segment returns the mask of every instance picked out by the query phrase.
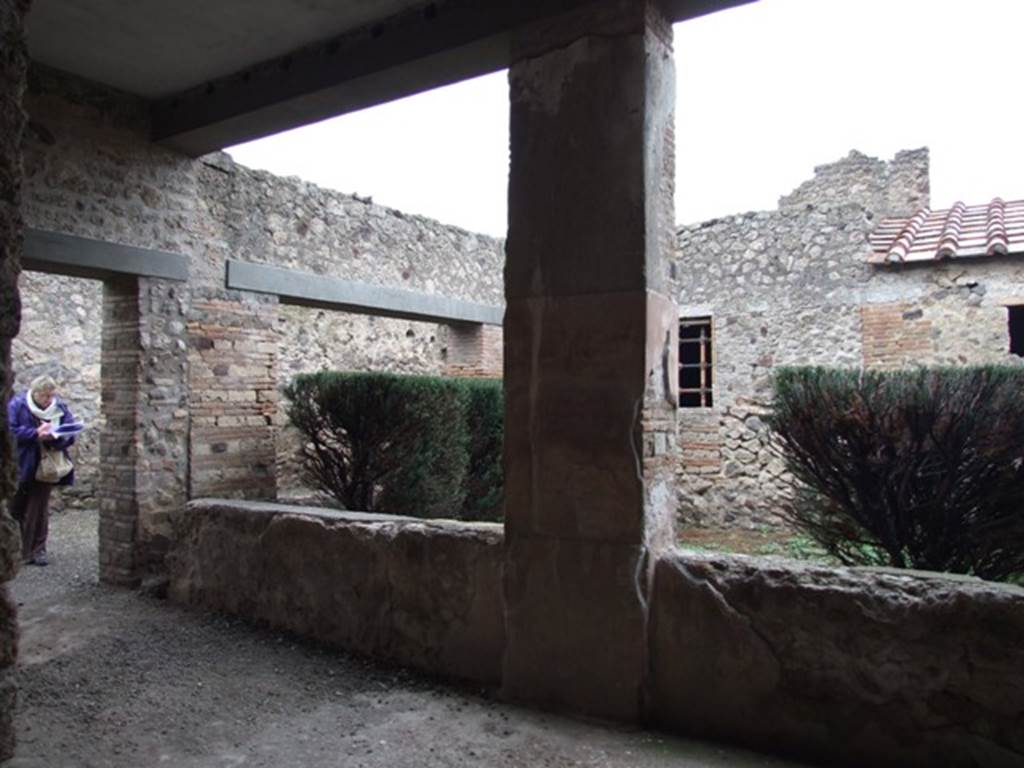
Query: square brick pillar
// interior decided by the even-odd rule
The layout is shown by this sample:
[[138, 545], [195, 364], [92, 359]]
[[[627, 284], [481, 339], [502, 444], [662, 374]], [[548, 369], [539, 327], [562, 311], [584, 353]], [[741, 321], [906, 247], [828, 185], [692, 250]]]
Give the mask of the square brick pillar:
[[188, 308], [187, 289], [180, 284], [142, 278], [109, 281], [104, 284], [103, 324], [101, 346], [101, 397], [106, 426], [100, 436], [99, 523], [100, 580], [111, 584], [134, 585], [149, 571], [159, 571], [172, 537], [170, 515], [186, 503], [188, 421], [186, 315]]
[[674, 541], [676, 438], [676, 311], [665, 279], [673, 248], [674, 74], [670, 24], [653, 3], [625, 1], [598, 3], [525, 32], [516, 40], [511, 71], [511, 162], [506, 270], [505, 377], [506, 558], [504, 583], [508, 640], [504, 662], [504, 693], [509, 697], [605, 717], [632, 720], [640, 716], [646, 663], [647, 600], [653, 557]]

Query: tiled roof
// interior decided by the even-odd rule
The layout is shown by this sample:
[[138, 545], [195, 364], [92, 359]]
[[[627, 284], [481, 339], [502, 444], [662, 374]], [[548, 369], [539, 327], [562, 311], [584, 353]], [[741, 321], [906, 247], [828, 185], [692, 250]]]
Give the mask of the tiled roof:
[[948, 258], [976, 257], [1015, 254], [1024, 254], [1024, 200], [1004, 201], [998, 198], [985, 205], [967, 206], [959, 202], [949, 209], [939, 210], [922, 209], [910, 218], [885, 218], [869, 238], [873, 250], [868, 262], [876, 264], [933, 261]]

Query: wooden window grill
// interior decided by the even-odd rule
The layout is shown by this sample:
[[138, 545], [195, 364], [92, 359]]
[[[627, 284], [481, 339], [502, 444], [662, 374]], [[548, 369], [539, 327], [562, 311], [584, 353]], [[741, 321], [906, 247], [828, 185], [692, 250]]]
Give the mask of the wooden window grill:
[[713, 368], [712, 319], [709, 317], [681, 318], [679, 326], [679, 407], [686, 408], [713, 407]]

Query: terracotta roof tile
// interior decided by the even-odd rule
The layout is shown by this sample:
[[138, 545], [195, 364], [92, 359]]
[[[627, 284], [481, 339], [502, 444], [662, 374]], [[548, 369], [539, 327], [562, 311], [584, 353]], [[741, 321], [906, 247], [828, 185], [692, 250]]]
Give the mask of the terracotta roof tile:
[[869, 238], [872, 248], [869, 262], [880, 264], [932, 261], [950, 258], [960, 258], [1015, 254], [1024, 254], [1024, 200], [1005, 202], [998, 198], [985, 205], [967, 206], [960, 201], [949, 209], [939, 210], [922, 209], [909, 218], [885, 218]]

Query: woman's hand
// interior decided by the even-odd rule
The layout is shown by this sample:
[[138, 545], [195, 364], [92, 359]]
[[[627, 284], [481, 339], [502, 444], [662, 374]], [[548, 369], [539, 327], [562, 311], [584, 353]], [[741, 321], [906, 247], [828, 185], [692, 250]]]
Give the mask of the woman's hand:
[[48, 422], [44, 422], [37, 428], [37, 437], [41, 440], [52, 440], [53, 438], [51, 433], [52, 429], [52, 424]]

